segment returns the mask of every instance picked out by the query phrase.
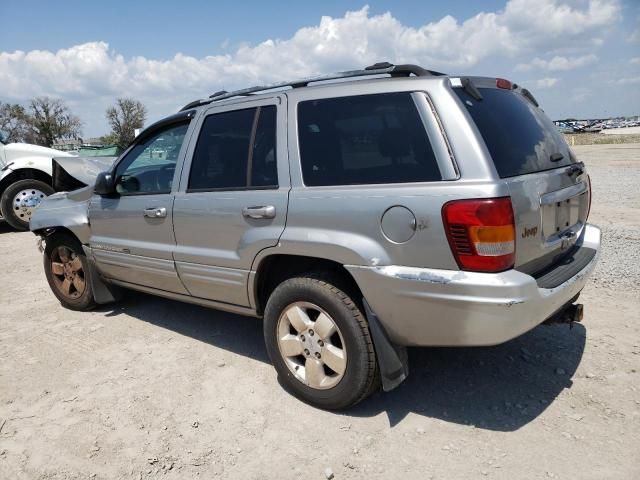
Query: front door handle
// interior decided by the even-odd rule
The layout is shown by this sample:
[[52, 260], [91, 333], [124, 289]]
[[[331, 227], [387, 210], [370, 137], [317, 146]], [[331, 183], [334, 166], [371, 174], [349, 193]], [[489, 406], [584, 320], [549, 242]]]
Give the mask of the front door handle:
[[258, 206], [246, 207], [242, 209], [242, 213], [244, 217], [256, 219], [270, 219], [275, 218], [276, 214], [275, 206], [271, 205], [265, 206]]
[[156, 207], [153, 207], [149, 208], [145, 208], [144, 211], [144, 216], [150, 218], [164, 218], [167, 216], [167, 212], [166, 208], [162, 207], [158, 208]]

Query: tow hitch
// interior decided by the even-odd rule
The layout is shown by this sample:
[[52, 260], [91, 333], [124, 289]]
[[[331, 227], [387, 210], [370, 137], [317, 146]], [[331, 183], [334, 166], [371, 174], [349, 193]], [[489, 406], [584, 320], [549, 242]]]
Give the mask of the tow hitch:
[[584, 308], [583, 304], [571, 304], [553, 315], [544, 322], [544, 324], [548, 325], [560, 323], [563, 324], [569, 324], [570, 327], [572, 327], [574, 323], [582, 321], [583, 317], [583, 312]]

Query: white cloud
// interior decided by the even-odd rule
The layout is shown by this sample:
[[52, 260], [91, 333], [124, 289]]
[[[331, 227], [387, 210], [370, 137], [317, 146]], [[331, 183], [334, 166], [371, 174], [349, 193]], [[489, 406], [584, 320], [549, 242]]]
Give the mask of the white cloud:
[[614, 79], [611, 83], [618, 85], [629, 85], [640, 84], [640, 76], [636, 77], [627, 77], [616, 79]]
[[541, 89], [551, 88], [552, 87], [556, 85], [558, 81], [558, 79], [553, 77], [548, 77], [536, 80], [536, 86]]
[[537, 57], [527, 64], [517, 64], [514, 71], [529, 71], [535, 69], [542, 69], [552, 71], [567, 71], [595, 63], [598, 59], [597, 55], [591, 54], [570, 58], [562, 56], [555, 56], [549, 60], [544, 60]]
[[[269, 39], [255, 45], [243, 45], [234, 49], [224, 42], [221, 54], [198, 58], [180, 53], [169, 59], [153, 59], [140, 56], [126, 58], [109, 48], [109, 43], [98, 41], [74, 46], [54, 52], [45, 50], [0, 52], [0, 94], [4, 100], [23, 101], [38, 94], [61, 97], [77, 108], [87, 124], [104, 123], [104, 109], [115, 97], [124, 95], [136, 97], [148, 105], [151, 117], [167, 114], [188, 101], [205, 96], [222, 88], [227, 89], [364, 66], [379, 61], [389, 60], [395, 63], [417, 63], [429, 68], [447, 71], [465, 71], [490, 58], [512, 58], [541, 51], [554, 52], [569, 48], [586, 50], [585, 41], [600, 35], [620, 17], [619, 0], [585, 0], [571, 5], [555, 0], [538, 0], [533, 8], [529, 0], [510, 0], [502, 11], [483, 12], [461, 21], [450, 16], [416, 27], [405, 26], [390, 13], [370, 16], [368, 6], [338, 18], [322, 17], [318, 25], [301, 28], [289, 39]], [[549, 71], [566, 70], [578, 60], [557, 56], [546, 63]], [[580, 61], [586, 63], [595, 61], [595, 55], [584, 55]]]
[[630, 63], [635, 65], [640, 64], [640, 57], [635, 57], [630, 59]]
[[571, 101], [578, 103], [583, 102], [592, 96], [593, 92], [588, 88], [578, 87], [571, 90]]

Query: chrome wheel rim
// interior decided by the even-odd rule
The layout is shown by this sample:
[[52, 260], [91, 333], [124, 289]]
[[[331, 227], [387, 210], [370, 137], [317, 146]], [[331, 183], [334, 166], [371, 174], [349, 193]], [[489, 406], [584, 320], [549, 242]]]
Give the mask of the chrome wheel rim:
[[58, 246], [51, 252], [51, 271], [54, 283], [59, 292], [68, 299], [77, 299], [83, 294], [86, 288], [86, 282], [81, 260], [78, 255], [69, 248], [65, 246]]
[[40, 190], [34, 189], [24, 189], [17, 193], [13, 200], [13, 209], [16, 217], [25, 222], [29, 222], [30, 219], [34, 210], [41, 202], [45, 198], [46, 194]]
[[297, 380], [312, 388], [321, 390], [333, 388], [341, 381], [346, 370], [347, 362], [347, 354], [345, 342], [337, 325], [330, 315], [325, 311], [316, 305], [308, 302], [296, 302], [286, 307], [278, 320], [277, 330], [279, 351], [288, 368]]

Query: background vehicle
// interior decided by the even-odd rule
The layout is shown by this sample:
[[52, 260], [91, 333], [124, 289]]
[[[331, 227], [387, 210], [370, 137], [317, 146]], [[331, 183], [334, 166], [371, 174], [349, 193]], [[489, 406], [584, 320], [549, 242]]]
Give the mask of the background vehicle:
[[0, 211], [4, 219], [13, 227], [19, 230], [28, 230], [30, 218], [35, 207], [48, 195], [54, 192], [51, 184], [52, 164], [51, 159], [56, 156], [65, 157], [72, 155], [64, 152], [40, 146], [22, 143], [12, 143], [6, 144], [4, 134], [0, 130]]
[[[323, 408], [340, 408], [356, 404], [382, 384], [385, 391], [394, 388], [408, 375], [405, 346], [444, 346], [493, 345], [516, 337], [544, 321], [581, 320], [581, 306], [573, 305], [595, 265], [600, 244], [600, 229], [587, 223], [591, 193], [587, 173], [529, 91], [500, 78], [451, 77], [411, 65], [396, 66], [384, 63], [356, 71], [276, 85], [214, 94], [147, 128], [107, 172], [99, 174], [93, 187], [51, 195], [32, 216], [31, 229], [46, 240], [44, 267], [51, 289], [65, 307], [85, 310], [117, 298], [119, 286], [262, 318], [267, 351], [284, 384], [298, 397]], [[351, 77], [392, 76], [354, 82]]]

